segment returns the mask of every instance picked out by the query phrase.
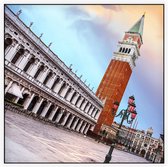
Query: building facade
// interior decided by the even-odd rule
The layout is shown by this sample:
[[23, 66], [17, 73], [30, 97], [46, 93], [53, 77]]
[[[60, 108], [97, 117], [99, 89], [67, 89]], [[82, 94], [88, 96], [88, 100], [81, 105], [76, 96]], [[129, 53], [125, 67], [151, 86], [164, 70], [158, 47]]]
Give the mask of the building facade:
[[73, 130], [83, 134], [86, 134], [88, 130], [93, 130], [101, 111], [103, 107], [103, 103], [97, 97], [84, 83], [75, 73], [73, 73], [71, 68], [66, 66], [58, 57], [58, 56], [51, 51], [49, 47], [44, 44], [39, 37], [38, 37], [31, 31], [30, 27], [27, 27], [19, 18], [19, 14], [14, 14], [6, 5], [5, 10], [5, 40], [4, 44], [5, 62], [5, 99], [21, 106], [26, 110], [34, 114], [34, 116], [47, 119], [54, 124], [59, 124], [71, 130]]
[[[152, 128], [148, 128], [146, 132], [144, 130], [140, 130], [128, 127], [123, 125], [119, 131], [117, 142], [118, 143], [116, 148], [123, 149], [121, 150], [129, 151], [133, 153], [143, 157], [153, 162], [159, 162], [157, 163], [163, 162], [164, 155], [163, 150], [164, 152], [163, 140], [160, 139], [162, 138], [157, 139], [153, 137], [152, 138], [153, 130]], [[99, 134], [108, 139], [115, 139], [116, 134], [118, 130], [119, 124], [118, 124], [115, 122], [113, 122], [112, 126], [102, 125], [101, 130]]]
[[148, 128], [146, 132], [144, 131], [137, 130], [134, 138], [132, 142], [131, 149], [131, 151], [149, 160], [156, 162], [162, 162], [163, 160], [164, 155], [163, 154], [163, 141], [161, 139], [157, 139], [152, 137], [153, 131], [153, 129], [152, 128]]
[[98, 134], [100, 130], [102, 124], [107, 124], [105, 125], [111, 126], [113, 122], [115, 115], [117, 111], [112, 111], [113, 105], [116, 101], [120, 103], [121, 100], [127, 85], [133, 69], [135, 66], [135, 62], [138, 58], [140, 55], [140, 48], [143, 43], [142, 39], [144, 20], [144, 14], [129, 31], [125, 33], [125, 35], [122, 41], [118, 43], [118, 47], [116, 52], [114, 52], [114, 56], [109, 65], [97, 90], [96, 95], [101, 99], [105, 99], [105, 104], [97, 123], [94, 129], [94, 133]]

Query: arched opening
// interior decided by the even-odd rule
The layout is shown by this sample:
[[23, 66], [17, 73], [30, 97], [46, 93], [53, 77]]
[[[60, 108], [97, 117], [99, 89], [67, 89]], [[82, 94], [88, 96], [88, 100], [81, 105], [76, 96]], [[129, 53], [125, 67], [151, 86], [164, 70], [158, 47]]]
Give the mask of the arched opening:
[[126, 48], [125, 53], [129, 52], [128, 51], [128, 48]]
[[120, 47], [119, 52], [123, 51], [122, 50], [122, 47]]
[[35, 62], [35, 58], [33, 56], [26, 65], [23, 70], [25, 72], [27, 72], [31, 65]]
[[40, 107], [37, 112], [37, 115], [40, 115], [47, 104], [47, 102], [45, 101], [43, 101]]
[[60, 113], [61, 115], [61, 108], [58, 108], [58, 109], [53, 118], [52, 121], [55, 121], [57, 118]]
[[38, 95], [37, 97], [36, 95], [32, 100], [27, 110], [32, 111], [35, 105], [39, 99]]
[[130, 53], [131, 49], [129, 47], [128, 51], [128, 55]]
[[123, 48], [122, 52], [124, 53], [125, 52], [125, 48]]
[[47, 82], [48, 82], [52, 75], [52, 74], [51, 70], [46, 77], [43, 83], [45, 86]]
[[44, 69], [44, 65], [41, 65], [38, 69], [35, 75], [34, 76], [35, 80], [39, 75]]
[[54, 105], [51, 105], [46, 115], [45, 114], [45, 118], [48, 118], [53, 110], [54, 109]]
[[21, 105], [23, 105], [27, 98], [28, 98], [29, 94], [25, 93], [24, 95], [23, 93], [23, 98], [20, 98], [17, 103]]
[[149, 160], [150, 155], [150, 151], [148, 151], [146, 155], [146, 159]]
[[4, 44], [4, 48], [6, 51], [7, 47], [9, 47], [12, 43], [12, 39], [10, 38], [6, 38]]
[[76, 92], [74, 92], [71, 99], [70, 98], [70, 102], [72, 102], [76, 95]]
[[68, 96], [71, 91], [71, 86], [66, 93], [64, 98], [67, 99]]
[[11, 62], [14, 64], [16, 64], [16, 62], [20, 59], [21, 55], [25, 54], [24, 53], [24, 49], [22, 48], [20, 49], [18, 49], [20, 50], [16, 53]]
[[16, 98], [16, 96], [12, 94], [7, 92], [5, 95], [5, 99], [10, 101], [13, 102], [14, 102], [14, 101]]
[[143, 158], [146, 152], [145, 150], [142, 150], [140, 153], [140, 154]]
[[60, 79], [61, 78], [57, 77], [52, 86], [51, 88], [53, 91], [56, 85], [57, 85], [60, 80]]
[[61, 95], [63, 91], [66, 86], [66, 83], [64, 82], [61, 87], [58, 93], [60, 95]]

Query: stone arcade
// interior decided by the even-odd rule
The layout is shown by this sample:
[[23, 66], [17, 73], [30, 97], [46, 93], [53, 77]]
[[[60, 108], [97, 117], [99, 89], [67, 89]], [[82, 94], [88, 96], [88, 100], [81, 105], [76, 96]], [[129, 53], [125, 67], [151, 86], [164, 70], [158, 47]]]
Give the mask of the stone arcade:
[[22, 105], [24, 109], [32, 113], [36, 116], [47, 119], [55, 124], [59, 124], [71, 130], [73, 130], [83, 134], [86, 134], [88, 130], [93, 130], [101, 111], [103, 107], [103, 103], [96, 96], [80, 79], [74, 72], [69, 68], [41, 41], [40, 37], [38, 37], [31, 31], [30, 27], [28, 27], [20, 20], [18, 16], [11, 11], [8, 7], [5, 7], [5, 42], [4, 46], [5, 52], [5, 98], [15, 103]]

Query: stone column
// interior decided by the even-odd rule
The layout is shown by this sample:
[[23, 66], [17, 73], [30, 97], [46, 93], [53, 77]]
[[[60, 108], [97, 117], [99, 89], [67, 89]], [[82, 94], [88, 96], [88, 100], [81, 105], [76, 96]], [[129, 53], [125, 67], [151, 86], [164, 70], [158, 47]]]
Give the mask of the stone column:
[[71, 97], [72, 99], [73, 94], [75, 91], [75, 90], [71, 88], [71, 90], [68, 95], [66, 99], [68, 100], [66, 101], [70, 101]]
[[5, 52], [5, 59], [6, 59], [10, 62], [15, 54], [16, 54], [16, 51], [18, 51], [17, 48], [19, 45], [17, 41], [15, 40], [13, 40], [12, 45], [11, 43], [10, 49], [7, 50], [7, 52]]
[[75, 130], [75, 128], [79, 120], [78, 116], [76, 120], [74, 123], [74, 124], [71, 129], [74, 130]]
[[34, 92], [29, 99], [28, 97], [28, 99], [24, 104], [24, 109], [27, 109], [33, 99], [35, 95]]
[[60, 95], [64, 98], [69, 88], [69, 87], [68, 83]]
[[95, 119], [98, 119], [99, 115], [99, 112], [97, 108], [94, 116]]
[[27, 54], [24, 54], [23, 58], [20, 63], [19, 66], [19, 67], [22, 71], [32, 56], [28, 51]]
[[79, 108], [84, 98], [83, 99], [82, 95], [76, 106]]
[[63, 127], [66, 123], [66, 121], [67, 121], [70, 114], [71, 113], [67, 113], [65, 117], [63, 122], [61, 124]]
[[22, 55], [21, 56], [20, 60], [15, 63], [17, 64], [15, 64], [18, 68], [22, 69], [25, 64], [28, 60], [27, 56], [28, 58], [29, 56], [30, 55], [28, 50], [24, 50], [24, 54]]
[[[19, 101], [20, 97], [17, 97], [14, 102], [15, 103], [17, 103]], [[22, 94], [25, 88], [23, 87], [22, 87], [21, 92]]]
[[70, 102], [75, 105], [76, 102], [79, 96], [79, 95], [76, 91], [76, 94], [72, 101]]
[[6, 94], [12, 85], [13, 81], [10, 81], [10, 83], [8, 85], [5, 89], [5, 94]]
[[70, 129], [71, 123], [72, 123], [74, 118], [75, 118], [75, 115], [73, 115], [67, 126], [68, 129]]
[[48, 119], [52, 121], [53, 118], [57, 111], [59, 107], [60, 106], [56, 106], [56, 107], [51, 113]]
[[40, 62], [37, 58], [33, 64], [33, 67], [32, 68], [29, 72], [29, 76], [30, 74], [33, 78], [35, 74], [38, 69], [38, 67], [39, 67], [41, 62]]
[[36, 114], [41, 105], [44, 100], [42, 97], [41, 100], [39, 102], [38, 101], [34, 107], [32, 112]]
[[82, 134], [86, 126], [87, 122], [85, 122], [84, 121], [83, 126], [80, 131]]
[[46, 105], [41, 114], [42, 118], [43, 116], [44, 118], [47, 113], [49, 109], [52, 104], [50, 101], [48, 105]]
[[52, 85], [53, 85], [55, 80], [57, 76], [53, 73], [51, 78], [50, 79], [47, 83], [46, 86], [48, 86], [51, 90]]
[[[93, 112], [95, 107], [92, 105], [92, 106], [88, 112], [89, 115], [91, 115], [93, 117], [93, 113], [95, 113]], [[93, 112], [93, 113], [92, 112]]]
[[84, 113], [85, 111], [87, 113], [91, 105], [91, 103], [89, 103], [85, 109]]
[[54, 89], [54, 92], [58, 93], [62, 86], [63, 82], [64, 81], [60, 79], [60, 80], [57, 84]]
[[90, 125], [89, 123], [88, 123], [84, 130], [84, 134], [87, 134], [88, 129], [89, 131]]
[[81, 109], [81, 110], [85, 110], [84, 109], [88, 101], [86, 99], [85, 102], [82, 104]]
[[82, 125], [83, 121], [82, 119], [78, 125], [77, 124], [76, 131], [80, 132], [79, 131]]
[[38, 75], [38, 79], [42, 84], [43, 82], [47, 76], [49, 69], [48, 67], [44, 67], [44, 69], [41, 75], [39, 77]]
[[60, 120], [64, 112], [64, 111], [63, 109], [56, 119], [55, 123], [56, 122], [57, 124]]

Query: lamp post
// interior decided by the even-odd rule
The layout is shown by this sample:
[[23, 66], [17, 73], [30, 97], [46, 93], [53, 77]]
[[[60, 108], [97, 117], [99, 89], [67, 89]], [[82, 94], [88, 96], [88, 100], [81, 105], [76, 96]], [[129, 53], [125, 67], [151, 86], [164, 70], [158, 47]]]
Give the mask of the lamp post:
[[[118, 141], [119, 131], [121, 128], [124, 121], [125, 120], [127, 120], [127, 123], [130, 124], [132, 123], [135, 118], [137, 114], [136, 110], [135, 109], [136, 106], [134, 102], [135, 99], [134, 96], [130, 96], [128, 101], [128, 105], [127, 109], [124, 110], [124, 109], [120, 111], [121, 112], [117, 115], [115, 116], [118, 117], [118, 116], [122, 117], [122, 119], [117, 131], [116, 135], [116, 139], [114, 140], [113, 140], [108, 153], [107, 154], [105, 158], [104, 163], [109, 163], [112, 157], [112, 153], [114, 149], [116, 142]], [[115, 109], [116, 111], [119, 105], [119, 103], [117, 102], [115, 102], [113, 108], [112, 107], [112, 111], [113, 113]], [[131, 120], [129, 120], [129, 115], [131, 118]]]

